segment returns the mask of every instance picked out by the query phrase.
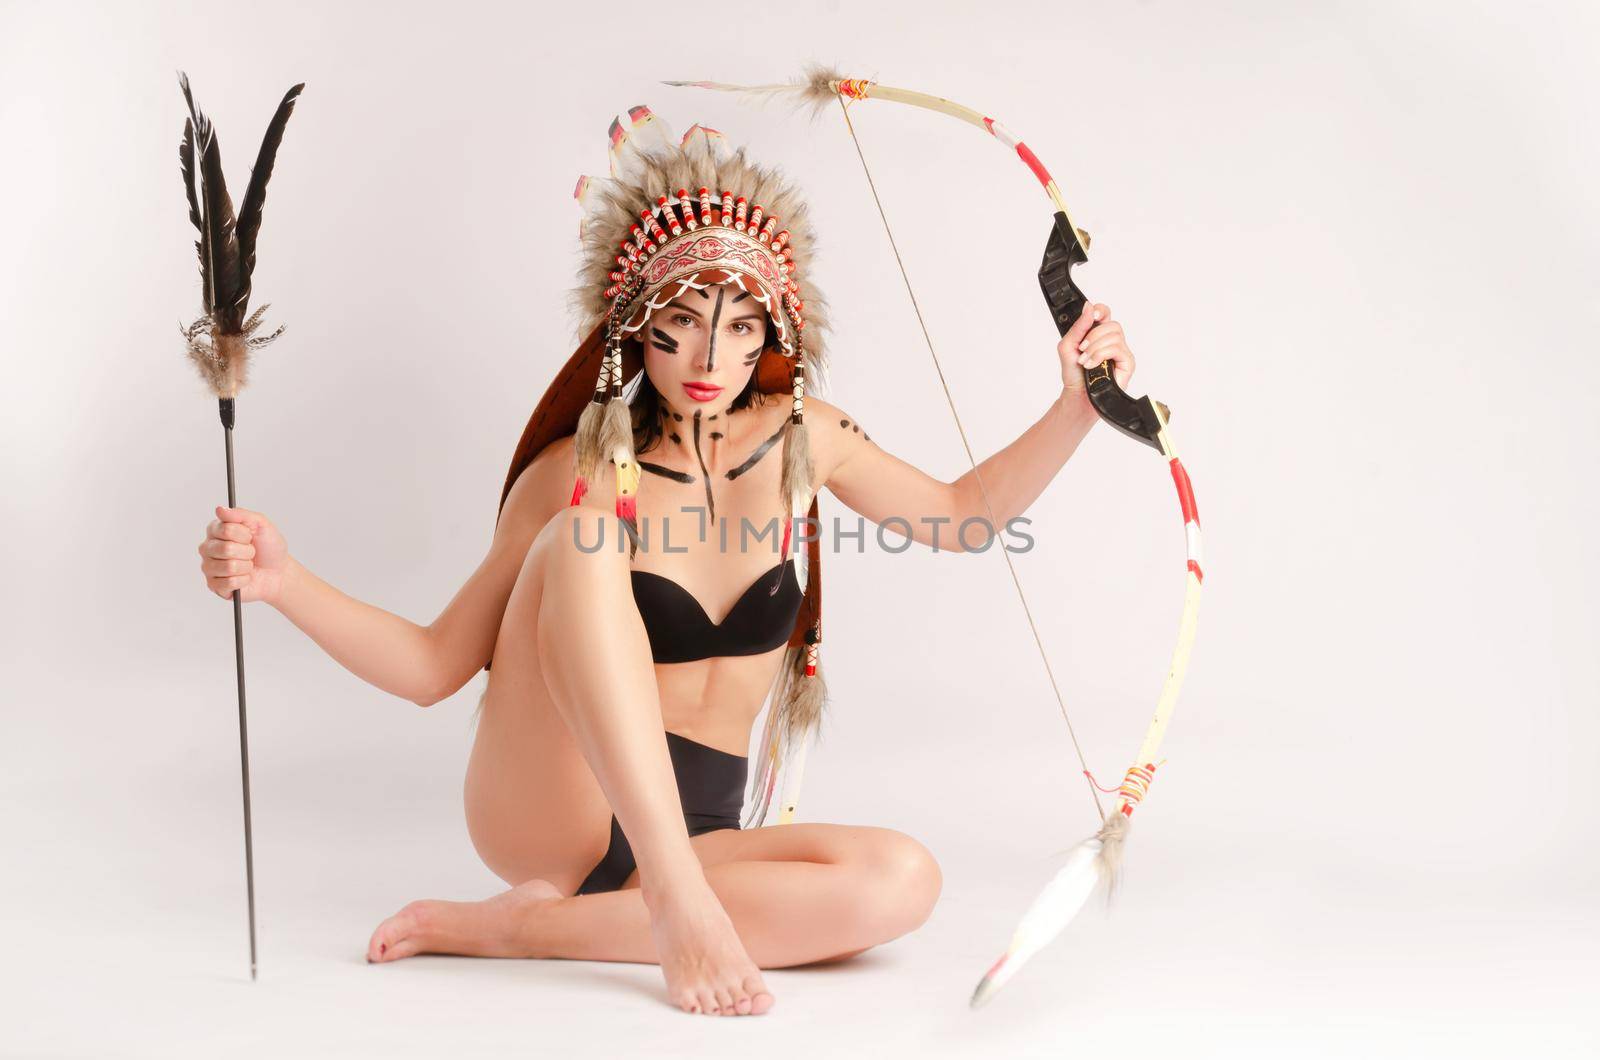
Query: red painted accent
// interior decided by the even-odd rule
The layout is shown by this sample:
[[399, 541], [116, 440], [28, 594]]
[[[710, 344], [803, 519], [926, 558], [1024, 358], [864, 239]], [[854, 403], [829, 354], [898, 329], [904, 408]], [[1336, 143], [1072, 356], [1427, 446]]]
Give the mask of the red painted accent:
[[586, 493], [588, 488], [586, 481], [581, 475], [576, 478], [574, 489], [568, 506], [577, 506]]
[[1187, 564], [1187, 568], [1194, 573], [1198, 581], [1203, 585], [1204, 578], [1203, 573], [1199, 565], [1195, 561], [1191, 560]]
[[1107, 787], [1100, 785], [1089, 770], [1084, 770], [1083, 774], [1090, 782], [1097, 789], [1104, 793], [1116, 793], [1120, 790], [1120, 786], [1116, 787]]
[[1028, 165], [1042, 185], [1048, 185], [1052, 179], [1042, 163], [1024, 143], [1018, 142], [1016, 150], [1020, 158]]
[[1131, 818], [1133, 811], [1133, 806], [1131, 805], [1126, 805], [1121, 808], [1121, 812], [1127, 817]]
[[632, 496], [619, 496], [616, 501], [616, 514], [631, 524], [636, 522], [637, 514], [637, 498]]
[[814, 677], [816, 673], [816, 666], [812, 664], [808, 664], [805, 668], [805, 676]]
[[991, 967], [984, 977], [986, 980], [992, 978], [996, 973], [1005, 963], [1009, 955], [1007, 954], [1001, 956]]
[[994, 134], [993, 123], [993, 119], [986, 116], [983, 119], [985, 127], [992, 137]]
[[792, 528], [792, 517], [785, 522], [782, 544], [781, 555], [787, 557], [789, 553]]
[[1171, 471], [1177, 489], [1184, 518], [1186, 522], [1193, 522], [1198, 526], [1200, 522], [1191, 484], [1186, 472], [1178, 458], [1174, 457], [1170, 462]]

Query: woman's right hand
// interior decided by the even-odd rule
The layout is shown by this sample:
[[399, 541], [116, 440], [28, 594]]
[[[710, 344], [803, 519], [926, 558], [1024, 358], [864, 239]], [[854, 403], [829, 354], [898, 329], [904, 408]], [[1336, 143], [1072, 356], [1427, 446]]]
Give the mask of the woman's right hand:
[[279, 593], [290, 559], [285, 539], [267, 517], [251, 510], [218, 506], [214, 509], [217, 518], [207, 524], [205, 536], [198, 549], [208, 589], [223, 598], [229, 598], [234, 590], [240, 590], [242, 603], [257, 600], [273, 601]]

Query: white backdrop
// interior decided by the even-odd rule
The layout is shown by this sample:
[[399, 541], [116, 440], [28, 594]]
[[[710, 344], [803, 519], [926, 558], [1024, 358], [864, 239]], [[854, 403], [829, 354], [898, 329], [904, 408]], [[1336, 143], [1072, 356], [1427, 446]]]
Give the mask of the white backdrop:
[[[633, 1054], [665, 1030], [692, 1053], [1034, 1055], [1133, 1048], [1175, 1055], [1583, 1054], [1596, 1040], [1578, 1005], [1597, 988], [1596, 557], [1580, 536], [1594, 525], [1596, 280], [1595, 12], [1580, 4], [795, 4], [735, 11], [678, 5], [0, 4], [0, 348], [3, 352], [5, 737], [0, 746], [2, 1055], [151, 1055], [563, 1051]], [[822, 239], [816, 277], [836, 313], [830, 397], [891, 451], [946, 479], [967, 466], [842, 121], [830, 113], [813, 125], [658, 79], [782, 80], [811, 58], [986, 109], [1025, 137], [1052, 169], [1095, 247], [1079, 281], [1123, 321], [1140, 364], [1132, 389], [1168, 402], [1207, 533], [1207, 590], [1192, 667], [1158, 780], [1136, 823], [1127, 888], [1109, 917], [1096, 908], [980, 1013], [965, 998], [1067, 846], [1094, 827], [1060, 719], [1000, 557], [866, 552], [828, 556], [826, 661], [835, 703], [809, 765], [801, 818], [894, 826], [922, 839], [945, 867], [941, 905], [920, 932], [836, 968], [767, 973], [779, 1005], [763, 1020], [692, 1021], [665, 1005], [654, 966], [424, 958], [372, 969], [361, 958], [370, 928], [412, 897], [478, 898], [498, 889], [465, 836], [459, 791], [481, 677], [427, 712], [361, 684], [264, 604], [245, 609], [263, 979], [247, 982], [230, 606], [205, 591], [193, 550], [224, 487], [220, 426], [176, 333], [198, 311], [197, 279], [175, 150], [183, 125], [179, 67], [216, 123], [237, 190], [281, 92], [305, 80], [268, 196], [254, 292], [290, 330], [258, 359], [237, 428], [240, 502], [276, 519], [303, 563], [348, 593], [423, 623], [435, 617], [488, 547], [507, 461], [532, 405], [574, 343], [564, 298], [575, 267], [574, 178], [604, 171], [608, 120], [643, 101], [680, 129], [702, 120], [796, 177], [811, 198]], [[1034, 280], [1048, 206], [1023, 167], [976, 131], [929, 112], [870, 102], [852, 110], [973, 443], [987, 456], [1034, 421], [1058, 387], [1053, 335]], [[1017, 562], [1093, 767], [1114, 778], [1136, 749], [1169, 654], [1181, 602], [1181, 521], [1160, 459], [1102, 425], [1030, 512], [1038, 547]]]

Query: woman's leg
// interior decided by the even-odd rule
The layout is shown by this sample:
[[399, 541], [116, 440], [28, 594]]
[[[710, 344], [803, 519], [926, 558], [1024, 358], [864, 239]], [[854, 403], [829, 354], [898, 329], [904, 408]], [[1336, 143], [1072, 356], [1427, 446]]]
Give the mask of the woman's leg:
[[[924, 847], [909, 837], [889, 829], [823, 824], [795, 824], [742, 831], [730, 829], [707, 833], [691, 839], [708, 878], [751, 956], [764, 969], [842, 959], [905, 934], [927, 920], [943, 882], [936, 862]], [[539, 957], [657, 963], [649, 913], [634, 876], [618, 891], [566, 898], [543, 881], [533, 881], [484, 902], [417, 902], [406, 907], [376, 932], [368, 959], [382, 962], [428, 951], [504, 957]]]
[[[566, 509], [551, 519], [533, 542], [508, 605], [495, 655], [495, 676], [507, 680], [499, 702], [486, 705], [485, 720], [519, 736], [518, 749], [534, 728], [563, 728], [566, 764], [582, 760], [589, 775], [576, 822], [549, 822], [569, 831], [578, 824], [600, 844], [581, 868], [568, 857], [555, 867], [552, 843], [529, 835], [544, 826], [539, 806], [514, 800], [516, 789], [541, 783], [517, 778], [538, 767], [534, 760], [510, 761], [511, 741], [493, 750], [480, 731], [468, 777], [469, 828], [487, 863], [504, 878], [513, 868], [532, 866], [545, 881], [556, 867], [576, 885], [603, 850], [611, 811], [615, 813], [635, 854], [670, 1000], [688, 1010], [709, 1011], [720, 993], [734, 997], [745, 1011], [764, 1012], [772, 999], [709, 882], [689, 840], [667, 746], [648, 640], [632, 594], [627, 553], [614, 548], [621, 523], [609, 513], [581, 506]], [[604, 533], [607, 546], [586, 552], [578, 544], [592, 545]], [[510, 834], [526, 841], [522, 853], [504, 838]], [[610, 812], [590, 815], [602, 803]], [[540, 750], [541, 762], [555, 752]], [[560, 849], [572, 850], [570, 836]]]
[[[752, 958], [763, 968], [781, 968], [843, 958], [904, 935], [923, 923], [932, 911], [943, 881], [933, 856], [913, 838], [888, 829], [825, 824], [808, 824], [712, 832], [695, 838], [709, 879]], [[529, 956], [650, 963], [657, 960], [647, 931], [647, 912], [631, 878], [622, 890], [539, 903], [527, 910], [522, 939]]]

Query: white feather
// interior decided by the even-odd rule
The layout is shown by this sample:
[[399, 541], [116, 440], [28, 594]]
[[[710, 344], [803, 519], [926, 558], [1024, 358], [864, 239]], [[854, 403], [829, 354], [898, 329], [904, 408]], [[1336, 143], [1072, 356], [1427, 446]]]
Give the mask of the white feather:
[[1021, 918], [1008, 949], [983, 977], [973, 994], [970, 1004], [974, 1008], [982, 1005], [1021, 969], [1024, 963], [1054, 940], [1077, 915], [1104, 875], [1101, 839], [1097, 836], [1085, 840], [1072, 849], [1066, 862], [1041, 892]]

